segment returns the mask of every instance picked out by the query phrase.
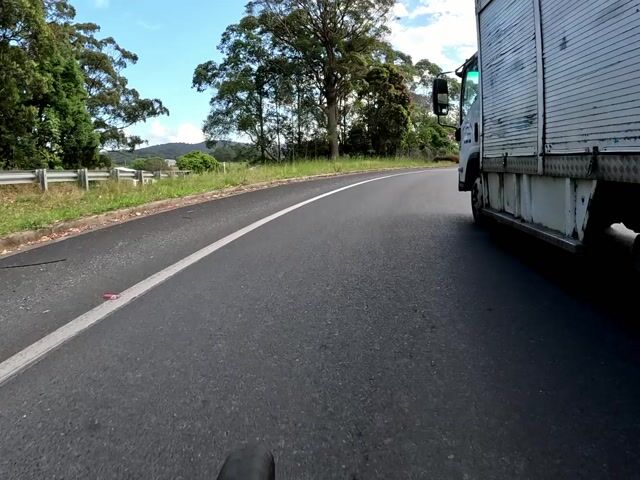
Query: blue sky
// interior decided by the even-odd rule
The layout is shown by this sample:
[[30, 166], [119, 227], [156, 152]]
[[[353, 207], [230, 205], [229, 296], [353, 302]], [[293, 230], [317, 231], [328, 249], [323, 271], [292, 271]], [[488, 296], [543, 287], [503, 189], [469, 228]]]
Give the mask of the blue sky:
[[[71, 0], [77, 11], [77, 21], [98, 23], [101, 27], [101, 36], [113, 36], [120, 45], [138, 54], [140, 62], [124, 71], [131, 85], [145, 97], [160, 98], [171, 112], [170, 116], [157, 118], [131, 128], [131, 132], [146, 138], [150, 145], [174, 141], [194, 143], [202, 140], [201, 125], [208, 112], [209, 93], [199, 93], [191, 88], [192, 73], [198, 64], [208, 60], [221, 60], [216, 47], [225, 28], [239, 20], [244, 12], [245, 0]], [[390, 39], [395, 47], [412, 55], [413, 59], [427, 58], [447, 68], [454, 68], [475, 51], [475, 25], [473, 16], [474, 0], [398, 0], [393, 12], [398, 19], [393, 21]]]

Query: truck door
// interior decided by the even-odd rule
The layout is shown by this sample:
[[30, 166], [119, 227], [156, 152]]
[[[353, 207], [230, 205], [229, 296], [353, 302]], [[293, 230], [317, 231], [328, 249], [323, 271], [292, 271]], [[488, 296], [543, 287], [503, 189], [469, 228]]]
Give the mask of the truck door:
[[460, 190], [465, 191], [470, 189], [479, 172], [480, 162], [480, 111], [479, 90], [480, 74], [478, 69], [477, 56], [464, 67], [463, 76], [460, 115], [461, 122], [460, 133], [460, 154], [459, 183]]

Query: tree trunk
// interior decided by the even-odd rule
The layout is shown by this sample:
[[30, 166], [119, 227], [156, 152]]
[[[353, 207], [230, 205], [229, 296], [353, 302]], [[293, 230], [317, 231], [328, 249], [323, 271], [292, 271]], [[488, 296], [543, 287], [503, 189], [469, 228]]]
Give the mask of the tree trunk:
[[302, 123], [301, 119], [302, 113], [302, 104], [300, 86], [298, 82], [297, 95], [297, 147], [298, 155], [301, 155], [302, 147]]
[[277, 162], [280, 163], [281, 161], [281, 147], [280, 128], [280, 124], [279, 101], [279, 93], [276, 89], [275, 98], [276, 120], [277, 149]]
[[327, 88], [327, 109], [328, 131], [330, 146], [330, 160], [336, 160], [339, 155], [338, 118], [338, 108], [335, 88]]
[[264, 95], [260, 94], [259, 107], [259, 124], [260, 136], [259, 140], [261, 157], [261, 162], [262, 164], [266, 163], [266, 157], [264, 137], [264, 113], [263, 96]]
[[348, 114], [347, 107], [347, 102], [344, 98], [341, 103], [340, 114], [341, 122], [341, 141], [344, 146], [348, 135], [347, 114]]

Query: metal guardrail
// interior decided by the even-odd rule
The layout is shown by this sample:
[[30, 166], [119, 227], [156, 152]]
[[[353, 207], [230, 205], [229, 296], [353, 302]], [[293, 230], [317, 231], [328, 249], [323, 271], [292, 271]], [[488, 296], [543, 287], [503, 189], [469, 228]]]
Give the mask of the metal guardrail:
[[69, 170], [54, 170], [40, 169], [32, 171], [0, 171], [0, 185], [39, 184], [42, 191], [47, 191], [49, 183], [76, 182], [82, 187], [88, 190], [91, 182], [98, 182], [111, 180], [118, 181], [131, 181], [138, 185], [151, 182], [155, 179], [166, 178], [189, 175], [191, 171], [167, 171], [151, 172], [139, 170], [134, 171], [116, 168], [109, 171], [92, 171], [87, 169]]
[[78, 181], [79, 173], [71, 171], [51, 171], [47, 173], [47, 178], [49, 183], [72, 182]]
[[4, 171], [0, 171], [0, 185], [4, 185], [25, 184], [35, 183], [37, 179], [35, 172], [31, 171], [18, 171], [12, 172]]
[[113, 177], [112, 176], [111, 172], [105, 171], [88, 171], [89, 181], [104, 181], [108, 180]]

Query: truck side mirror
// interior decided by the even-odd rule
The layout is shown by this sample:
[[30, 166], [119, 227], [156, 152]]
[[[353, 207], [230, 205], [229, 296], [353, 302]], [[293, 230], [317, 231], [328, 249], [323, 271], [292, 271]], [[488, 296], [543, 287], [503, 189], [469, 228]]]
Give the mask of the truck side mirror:
[[449, 94], [448, 83], [446, 79], [442, 78], [436, 78], [433, 83], [432, 97], [433, 101], [433, 112], [438, 116], [444, 116], [448, 115], [449, 109]]

